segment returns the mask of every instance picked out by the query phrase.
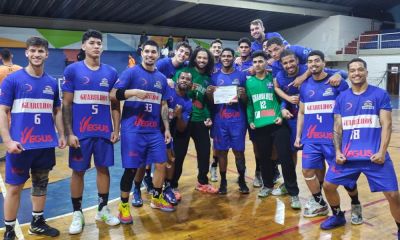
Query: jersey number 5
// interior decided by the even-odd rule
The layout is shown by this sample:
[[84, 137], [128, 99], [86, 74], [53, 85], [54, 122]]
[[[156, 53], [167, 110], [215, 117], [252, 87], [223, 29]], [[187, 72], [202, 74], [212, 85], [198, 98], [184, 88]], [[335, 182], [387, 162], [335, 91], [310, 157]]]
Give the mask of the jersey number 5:
[[98, 112], [98, 105], [92, 105], [92, 110], [93, 110], [92, 114], [97, 114]]

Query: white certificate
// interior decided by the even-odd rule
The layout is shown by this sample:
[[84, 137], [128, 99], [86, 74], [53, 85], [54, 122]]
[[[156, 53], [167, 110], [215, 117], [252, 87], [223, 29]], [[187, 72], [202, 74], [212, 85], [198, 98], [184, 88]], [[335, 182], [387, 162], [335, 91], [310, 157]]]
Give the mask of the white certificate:
[[216, 89], [214, 92], [214, 104], [236, 103], [238, 102], [238, 100], [237, 86], [233, 85], [231, 86], [224, 86], [216, 87]]

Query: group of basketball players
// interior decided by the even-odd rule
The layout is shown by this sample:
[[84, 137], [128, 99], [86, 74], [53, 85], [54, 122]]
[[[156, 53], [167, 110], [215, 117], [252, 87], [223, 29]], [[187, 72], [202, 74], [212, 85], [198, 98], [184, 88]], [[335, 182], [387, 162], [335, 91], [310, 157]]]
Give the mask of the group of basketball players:
[[[72, 170], [70, 185], [73, 213], [69, 234], [80, 234], [85, 223], [82, 207], [85, 171], [89, 169], [92, 155], [97, 172], [98, 206], [95, 219], [112, 226], [133, 223], [129, 203], [129, 196], [134, 184], [131, 204], [136, 207], [143, 206], [140, 187], [144, 183], [148, 193], [152, 194], [151, 207], [171, 212], [181, 199], [178, 185], [190, 139], [194, 141], [198, 162], [197, 191], [214, 194], [227, 194], [226, 174], [229, 148], [233, 151], [238, 174], [238, 186], [240, 194], [248, 194], [250, 190], [246, 184], [245, 138], [247, 130], [252, 142], [256, 165], [254, 187], [261, 187], [258, 197], [289, 194], [292, 209], [301, 209], [296, 172], [298, 150], [302, 149], [302, 165], [303, 175], [312, 195], [304, 207], [304, 217], [311, 217], [329, 214], [329, 204], [333, 214], [321, 224], [321, 228], [330, 229], [347, 224], [336, 189], [343, 184], [351, 199], [351, 224], [363, 223], [362, 206], [359, 200], [356, 181], [362, 172], [367, 176], [371, 191], [382, 191], [389, 202], [392, 215], [400, 229], [400, 198], [395, 171], [387, 150], [391, 134], [391, 110], [390, 97], [386, 91], [367, 83], [367, 63], [358, 57], [348, 62], [348, 73], [325, 68], [325, 56], [321, 51], [291, 45], [277, 33], [265, 33], [262, 20], [254, 20], [250, 26], [253, 43], [247, 38], [239, 39], [237, 52], [241, 56], [235, 59], [235, 49], [223, 48], [220, 40], [213, 41], [209, 49], [197, 48], [193, 51], [187, 42], [177, 43], [173, 58], [159, 59], [160, 49], [156, 42], [149, 40], [143, 44], [142, 63], [126, 70], [119, 76], [114, 68], [99, 61], [103, 50], [102, 33], [90, 29], [82, 36], [82, 47], [86, 55], [85, 60], [71, 64], [64, 71], [63, 95], [61, 103], [57, 82], [43, 71], [45, 61], [49, 54], [47, 40], [35, 36], [27, 40], [26, 56], [29, 61], [28, 66], [7, 76], [0, 86], [0, 132], [7, 150], [6, 161], [6, 182], [9, 186], [4, 205], [5, 231], [3, 239], [16, 239], [14, 229], [23, 186], [30, 176], [32, 181], [31, 196], [33, 211], [29, 234], [57, 236], [60, 232], [46, 223], [43, 213], [46, 198], [49, 172], [55, 164], [55, 147], [64, 148], [69, 145], [69, 165]], [[114, 144], [120, 140], [123, 172], [120, 183], [121, 197], [117, 217], [107, 207], [110, 185], [109, 167], [114, 165]], [[236, 86], [238, 100], [226, 103], [213, 103], [217, 87]], [[273, 189], [277, 177], [275, 165], [279, 157], [284, 183]], [[207, 175], [211, 172], [210, 181], [219, 181], [218, 166], [220, 179], [220, 188], [212, 186]], [[211, 145], [210, 136], [213, 140], [213, 160], [210, 166]], [[2, 56], [4, 66], [12, 59]], [[347, 76], [352, 83], [350, 89], [345, 80]], [[329, 166], [326, 176], [325, 159]], [[122, 112], [120, 106], [120, 101], [124, 101]], [[321, 195], [323, 187], [326, 199]], [[11, 121], [6, 116], [11, 113]]]

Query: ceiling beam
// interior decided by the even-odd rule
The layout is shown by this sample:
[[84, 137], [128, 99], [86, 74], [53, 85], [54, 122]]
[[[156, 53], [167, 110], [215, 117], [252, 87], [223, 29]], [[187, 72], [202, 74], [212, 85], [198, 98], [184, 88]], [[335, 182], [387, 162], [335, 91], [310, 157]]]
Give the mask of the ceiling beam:
[[211, 5], [229, 7], [247, 9], [264, 11], [285, 13], [294, 14], [304, 15], [308, 16], [325, 17], [333, 16], [334, 15], [347, 14], [347, 13], [336, 11], [332, 11], [316, 9], [312, 9], [304, 7], [287, 6], [269, 3], [251, 1], [235, 0], [177, 0], [173, 0], [176, 1], [191, 3]]
[[300, 7], [311, 8], [315, 9], [326, 10], [342, 12], [348, 12], [352, 10], [354, 8], [350, 7], [332, 4], [323, 3], [310, 1], [300, 0], [255, 0], [253, 1], [282, 5]]
[[176, 15], [189, 9], [197, 5], [194, 3], [186, 3], [166, 13], [151, 20], [146, 23], [147, 24], [156, 24]]

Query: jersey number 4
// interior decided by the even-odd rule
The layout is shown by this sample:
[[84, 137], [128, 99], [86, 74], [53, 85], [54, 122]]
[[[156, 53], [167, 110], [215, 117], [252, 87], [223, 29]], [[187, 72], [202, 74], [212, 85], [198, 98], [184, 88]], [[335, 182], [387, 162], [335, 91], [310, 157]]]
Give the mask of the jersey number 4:
[[318, 113], [316, 116], [316, 117], [320, 122], [321, 124], [322, 122], [322, 115], [321, 117]]

